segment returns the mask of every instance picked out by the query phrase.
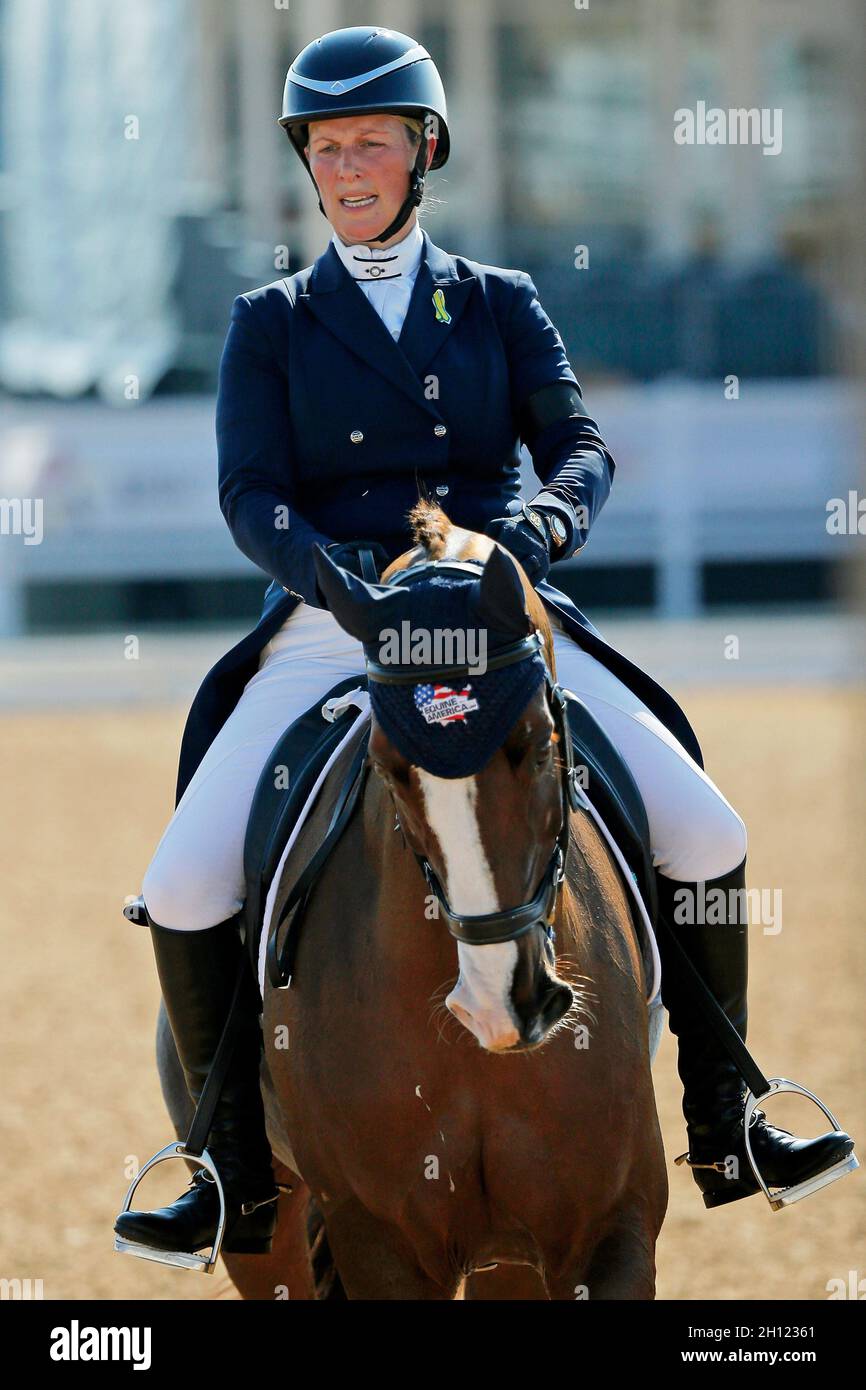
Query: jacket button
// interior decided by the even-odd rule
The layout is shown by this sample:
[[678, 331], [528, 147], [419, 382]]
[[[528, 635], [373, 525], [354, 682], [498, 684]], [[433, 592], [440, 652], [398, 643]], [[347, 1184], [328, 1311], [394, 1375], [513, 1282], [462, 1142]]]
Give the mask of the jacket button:
[[435, 491], [438, 496], [443, 497], [447, 496], [450, 490], [449, 486], [444, 484], [436, 485]]
[[447, 427], [443, 424], [437, 424], [434, 428], [434, 434], [438, 437], [442, 437], [446, 435], [447, 431]]
[[364, 437], [363, 432], [359, 430], [353, 430], [350, 435], [350, 439], [352, 443], [359, 443], [363, 441]]

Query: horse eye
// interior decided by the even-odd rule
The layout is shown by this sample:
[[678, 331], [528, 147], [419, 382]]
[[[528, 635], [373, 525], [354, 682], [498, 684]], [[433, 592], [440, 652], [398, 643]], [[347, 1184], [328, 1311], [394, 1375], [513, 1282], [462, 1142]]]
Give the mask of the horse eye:
[[374, 770], [386, 785], [396, 783], [405, 785], [409, 780], [408, 772], [402, 768], [389, 768], [377, 760], [371, 758], [371, 765]]

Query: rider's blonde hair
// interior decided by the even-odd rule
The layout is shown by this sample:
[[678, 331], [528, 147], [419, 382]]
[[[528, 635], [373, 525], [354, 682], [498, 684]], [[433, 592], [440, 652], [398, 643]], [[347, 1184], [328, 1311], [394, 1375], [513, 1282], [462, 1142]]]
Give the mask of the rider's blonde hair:
[[423, 124], [419, 119], [395, 113], [393, 114], [397, 114], [399, 119], [413, 132], [415, 137], [412, 142], [416, 147], [423, 133]]

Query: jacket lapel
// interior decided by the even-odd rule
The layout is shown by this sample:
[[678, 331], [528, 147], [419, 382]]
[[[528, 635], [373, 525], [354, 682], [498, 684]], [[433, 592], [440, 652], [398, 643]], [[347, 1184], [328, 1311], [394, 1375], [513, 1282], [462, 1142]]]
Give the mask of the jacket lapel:
[[453, 259], [431, 242], [424, 232], [426, 254], [422, 256], [406, 317], [397, 345], [409, 361], [419, 379], [426, 368], [454, 330], [477, 280], [475, 276], [460, 279]]
[[[331, 243], [314, 264], [306, 291], [297, 297], [340, 342], [418, 404], [439, 419], [437, 404], [426, 397], [421, 374], [454, 330], [477, 277], [460, 280], [453, 259], [433, 244], [423, 231], [424, 248], [403, 328], [397, 342], [344, 266]], [[438, 314], [434, 295], [441, 290]]]

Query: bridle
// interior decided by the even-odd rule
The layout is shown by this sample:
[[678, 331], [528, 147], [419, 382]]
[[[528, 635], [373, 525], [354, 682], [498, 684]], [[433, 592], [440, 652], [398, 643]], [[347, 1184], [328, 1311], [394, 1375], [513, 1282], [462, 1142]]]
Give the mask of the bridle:
[[[500, 669], [540, 652], [544, 663], [546, 692], [561, 751], [562, 817], [553, 852], [536, 893], [532, 899], [514, 908], [482, 914], [468, 915], [455, 912], [448, 902], [441, 884], [426, 856], [413, 849], [413, 853], [445, 918], [450, 932], [457, 940], [470, 945], [486, 945], [514, 941], [537, 925], [544, 925], [549, 942], [553, 940], [553, 920], [560, 886], [564, 880], [569, 838], [569, 812], [584, 804], [569, 729], [566, 693], [563, 687], [553, 680], [543, 652], [544, 636], [537, 630], [491, 654], [486, 661], [486, 671]], [[434, 666], [414, 665], [383, 665], [366, 657], [367, 680], [383, 684], [407, 685], [445, 677], [459, 680], [476, 672], [477, 668], [467, 664]], [[478, 558], [464, 561], [446, 560], [422, 561], [397, 572], [384, 582], [389, 585], [412, 584], [433, 570], [437, 573], [469, 573], [476, 577], [484, 562]]]

